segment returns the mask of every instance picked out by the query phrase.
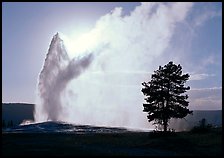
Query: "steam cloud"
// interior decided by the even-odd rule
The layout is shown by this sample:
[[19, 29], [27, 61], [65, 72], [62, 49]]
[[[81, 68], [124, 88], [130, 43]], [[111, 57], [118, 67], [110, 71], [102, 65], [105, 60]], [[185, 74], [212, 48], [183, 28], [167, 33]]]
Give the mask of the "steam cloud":
[[99, 49], [92, 49], [90, 53], [80, 57], [75, 57], [71, 62], [61, 41], [56, 35], [53, 39], [42, 71], [39, 78], [39, 83], [40, 103], [37, 104], [35, 111], [35, 121], [60, 120], [83, 124], [130, 127], [135, 128], [148, 128], [148, 124], [146, 116], [142, 111], [143, 96], [141, 93], [141, 82], [148, 80], [150, 76], [149, 73], [153, 71], [155, 65], [153, 61], [157, 58], [161, 56], [169, 44], [177, 23], [183, 22], [193, 3], [141, 3], [141, 5], [136, 7], [129, 15], [123, 15], [122, 7], [116, 8], [109, 13], [101, 17], [97, 22], [91, 33], [97, 36], [98, 41], [98, 45], [108, 44], [108, 47], [104, 47], [99, 54]]
[[60, 120], [60, 114], [63, 113], [64, 108], [63, 108], [61, 100], [61, 94], [70, 80], [77, 77], [88, 67], [92, 60], [92, 54], [89, 54], [81, 58], [75, 58], [70, 61], [65, 48], [63, 42], [60, 38], [58, 32], [53, 38], [50, 45], [47, 56], [45, 60], [44, 66], [40, 74], [38, 87], [40, 99], [38, 104], [35, 108], [35, 120], [39, 122], [40, 121], [52, 120], [55, 121]]

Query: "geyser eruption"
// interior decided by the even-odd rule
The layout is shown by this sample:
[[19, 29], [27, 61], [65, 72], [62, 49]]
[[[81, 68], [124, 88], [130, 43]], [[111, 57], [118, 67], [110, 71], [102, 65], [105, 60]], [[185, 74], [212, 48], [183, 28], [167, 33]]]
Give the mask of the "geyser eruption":
[[[39, 99], [35, 109], [35, 120], [37, 122], [50, 120], [57, 121], [57, 120], [82, 124], [139, 128], [148, 128], [150, 126], [147, 120], [146, 113], [142, 113], [143, 107], [144, 97], [141, 92], [141, 83], [149, 80], [151, 72], [168, 61], [174, 59], [169, 59], [170, 52], [165, 51], [171, 45], [172, 37], [175, 32], [175, 28], [179, 22], [183, 22], [192, 6], [192, 3], [142, 3], [129, 13], [125, 14], [121, 7], [117, 7], [109, 13], [101, 17], [96, 23], [95, 27], [82, 38], [77, 38], [79, 42], [70, 41], [69, 58], [62, 42], [58, 35], [55, 35], [52, 41], [42, 70], [39, 77], [38, 93]], [[88, 49], [91, 53], [84, 51]]]
[[76, 57], [70, 60], [68, 56], [62, 39], [60, 39], [58, 32], [53, 38], [50, 45], [44, 64], [43, 68], [39, 76], [38, 91], [38, 96], [39, 96], [37, 105], [35, 107], [35, 112], [34, 114], [35, 122], [40, 122], [50, 120], [54, 121], [63, 120], [61, 115], [66, 108], [64, 108], [61, 100], [61, 96], [67, 85], [70, 80], [80, 75], [81, 72], [88, 67], [92, 60], [92, 54], [87, 54], [82, 57]]

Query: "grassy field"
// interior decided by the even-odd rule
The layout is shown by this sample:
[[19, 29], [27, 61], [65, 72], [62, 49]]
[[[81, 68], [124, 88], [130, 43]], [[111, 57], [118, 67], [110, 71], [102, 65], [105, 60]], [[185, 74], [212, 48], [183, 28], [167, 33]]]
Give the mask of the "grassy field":
[[85, 155], [118, 156], [189, 156], [193, 155], [206, 156], [210, 155], [213, 156], [217, 156], [222, 155], [222, 129], [218, 128], [208, 132], [204, 133], [179, 132], [164, 136], [160, 134], [141, 132], [133, 132], [110, 134], [64, 134], [60, 133], [56, 134], [44, 133], [35, 134], [27, 133], [2, 133], [2, 152], [3, 156], [10, 155], [28, 155], [32, 156], [45, 155], [57, 155], [62, 156], [71, 155], [76, 156], [81, 155]]

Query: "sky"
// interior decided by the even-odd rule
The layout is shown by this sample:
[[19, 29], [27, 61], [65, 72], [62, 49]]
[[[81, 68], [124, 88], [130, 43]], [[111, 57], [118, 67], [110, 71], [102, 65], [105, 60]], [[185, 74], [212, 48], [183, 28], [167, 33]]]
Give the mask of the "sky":
[[[131, 90], [139, 90], [139, 96], [134, 93], [123, 96], [132, 98], [142, 96], [139, 86], [141, 86], [141, 82], [149, 80], [153, 71], [166, 64], [171, 60], [175, 63], [182, 65], [184, 73], [189, 73], [191, 77], [187, 83], [191, 88], [189, 94], [190, 108], [196, 110], [218, 110], [222, 109], [222, 14], [222, 2], [201, 3], [203, 2], [181, 4], [165, 3], [157, 4], [151, 8], [151, 3], [127, 2], [120, 3], [116, 2], [94, 3], [90, 2], [54, 3], [47, 2], [43, 3], [7, 2], [3, 2], [2, 8], [2, 102], [22, 102], [33, 103], [35, 102], [38, 77], [43, 66], [44, 60], [52, 37], [58, 32], [67, 37], [79, 39], [83, 34], [92, 30], [100, 33], [98, 41], [108, 41], [111, 45], [111, 49], [106, 51], [95, 61], [99, 64], [94, 63], [90, 70], [95, 70], [89, 75], [83, 75], [73, 83], [86, 81], [103, 86], [107, 85], [115, 94], [114, 86], [120, 87], [119, 94], [126, 93], [130, 87], [138, 87]], [[79, 95], [84, 94], [80, 89], [84, 87], [78, 86]], [[107, 76], [99, 75], [103, 72], [107, 72]], [[71, 59], [75, 55], [70, 52]], [[144, 77], [135, 78], [136, 75]], [[126, 81], [127, 77], [131, 80]]]

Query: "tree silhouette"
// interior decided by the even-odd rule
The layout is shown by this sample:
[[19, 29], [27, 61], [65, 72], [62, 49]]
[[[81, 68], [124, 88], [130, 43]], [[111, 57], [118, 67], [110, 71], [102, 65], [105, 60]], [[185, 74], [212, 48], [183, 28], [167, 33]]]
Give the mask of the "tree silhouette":
[[9, 121], [8, 122], [7, 127], [13, 127], [13, 121], [11, 120]]
[[5, 128], [6, 126], [5, 120], [3, 120], [2, 123], [2, 128]]
[[13, 127], [13, 121], [11, 119], [10, 124], [10, 126]]
[[189, 102], [185, 100], [188, 98], [188, 95], [180, 95], [190, 89], [190, 87], [184, 87], [184, 85], [189, 78], [189, 74], [182, 74], [182, 67], [179, 65], [175, 65], [171, 60], [168, 64], [163, 67], [159, 66], [159, 69], [155, 71], [154, 72], [151, 77], [151, 81], [147, 82], [148, 83], [144, 82], [141, 84], [145, 87], [140, 91], [146, 96], [144, 100], [148, 103], [143, 103], [144, 110], [142, 111], [147, 112], [148, 112], [148, 116], [147, 117], [149, 122], [154, 121], [154, 124], [162, 125], [165, 133], [167, 130], [168, 124], [170, 119], [173, 118], [183, 118], [189, 114], [190, 114], [194, 113], [188, 109], [187, 108]]

